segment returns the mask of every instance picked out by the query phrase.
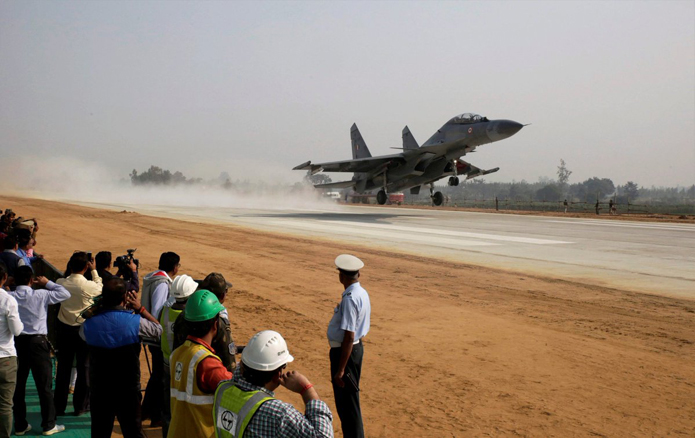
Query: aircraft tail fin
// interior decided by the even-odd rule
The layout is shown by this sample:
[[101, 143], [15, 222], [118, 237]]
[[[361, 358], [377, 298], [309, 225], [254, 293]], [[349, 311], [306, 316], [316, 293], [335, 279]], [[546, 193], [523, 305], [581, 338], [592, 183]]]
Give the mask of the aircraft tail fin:
[[418, 149], [419, 147], [418, 143], [414, 138], [408, 127], [409, 126], [405, 126], [402, 132], [402, 136], [403, 148], [405, 150]]
[[372, 156], [363, 138], [358, 129], [356, 124], [353, 124], [350, 131], [351, 139], [351, 143], [353, 159], [368, 158]]

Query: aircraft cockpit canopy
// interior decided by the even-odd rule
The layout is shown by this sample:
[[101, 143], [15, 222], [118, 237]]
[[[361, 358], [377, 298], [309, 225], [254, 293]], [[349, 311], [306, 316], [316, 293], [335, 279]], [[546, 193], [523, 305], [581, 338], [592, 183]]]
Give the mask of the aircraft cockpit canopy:
[[450, 120], [451, 123], [462, 124], [470, 124], [488, 121], [487, 117], [482, 116], [478, 114], [472, 113], [464, 113], [455, 117]]

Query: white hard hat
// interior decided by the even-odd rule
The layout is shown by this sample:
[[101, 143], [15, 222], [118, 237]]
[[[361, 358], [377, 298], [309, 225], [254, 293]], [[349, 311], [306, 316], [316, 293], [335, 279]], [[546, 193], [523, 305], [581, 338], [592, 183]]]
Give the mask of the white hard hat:
[[174, 298], [178, 299], [182, 299], [187, 298], [195, 292], [198, 287], [198, 283], [191, 277], [187, 275], [180, 275], [176, 276], [172, 283], [171, 288], [171, 294]]
[[286, 342], [282, 336], [277, 332], [270, 330], [266, 330], [255, 334], [249, 341], [242, 353], [242, 361], [244, 365], [252, 369], [262, 371], [272, 371], [287, 363], [291, 362], [295, 359], [289, 353]]
[[364, 263], [358, 258], [352, 255], [348, 254], [340, 254], [335, 260], [335, 264], [338, 269], [349, 272], [354, 272], [358, 271], [364, 267]]

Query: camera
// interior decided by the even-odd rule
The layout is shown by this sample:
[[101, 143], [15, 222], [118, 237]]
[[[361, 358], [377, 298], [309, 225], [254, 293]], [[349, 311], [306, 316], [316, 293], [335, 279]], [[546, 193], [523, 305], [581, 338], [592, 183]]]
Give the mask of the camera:
[[118, 270], [123, 273], [130, 272], [129, 264], [132, 260], [139, 269], [139, 260], [134, 258], [134, 253], [137, 249], [127, 249], [127, 253], [128, 254], [116, 257], [114, 263], [114, 267], [119, 269]]

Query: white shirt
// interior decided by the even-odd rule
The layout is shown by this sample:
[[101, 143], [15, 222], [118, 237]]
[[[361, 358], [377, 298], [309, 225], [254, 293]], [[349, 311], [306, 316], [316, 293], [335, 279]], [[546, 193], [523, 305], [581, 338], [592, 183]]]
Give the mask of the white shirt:
[[58, 315], [58, 319], [63, 323], [72, 326], [79, 326], [85, 321], [81, 316], [83, 311], [93, 304], [93, 299], [102, 294], [102, 280], [95, 269], [91, 272], [93, 281], [89, 281], [82, 274], [73, 274], [66, 278], [57, 279], [57, 283], [62, 286], [70, 292], [71, 297], [61, 303], [61, 308]]
[[18, 311], [18, 304], [14, 297], [10, 296], [4, 289], [0, 288], [0, 357], [8, 357], [17, 356], [14, 341], [14, 336], [20, 335], [24, 327], [20, 319]]

